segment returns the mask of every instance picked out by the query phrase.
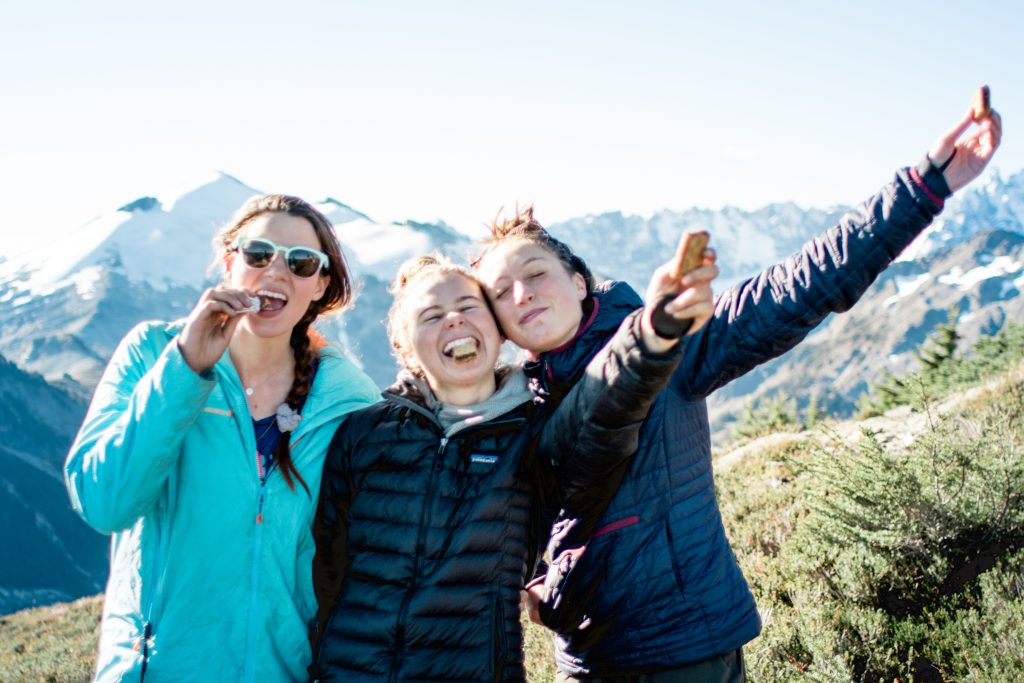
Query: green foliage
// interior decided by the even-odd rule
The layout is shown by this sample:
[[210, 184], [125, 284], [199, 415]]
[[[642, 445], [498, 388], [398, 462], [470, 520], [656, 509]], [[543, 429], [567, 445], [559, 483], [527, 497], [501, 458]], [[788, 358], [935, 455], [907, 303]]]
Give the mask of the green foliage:
[[798, 419], [795, 399], [785, 397], [780, 393], [765, 397], [761, 402], [753, 402], [746, 405], [743, 414], [734, 430], [734, 437], [741, 439], [755, 438], [777, 432], [791, 430], [798, 430], [802, 428]]
[[804, 410], [802, 420], [799, 414], [795, 397], [786, 398], [781, 392], [764, 397], [762, 400], [749, 403], [745, 406], [744, 411], [732, 433], [733, 438], [737, 440], [748, 440], [779, 432], [797, 432], [812, 428], [817, 425], [824, 419], [825, 415], [818, 403], [818, 394], [812, 394]]
[[961, 338], [956, 326], [957, 311], [951, 309], [946, 323], [940, 324], [916, 353], [919, 370], [899, 378], [885, 371], [881, 380], [872, 384], [869, 393], [862, 395], [858, 401], [858, 418], [865, 418], [879, 415], [897, 406], [910, 405], [919, 410], [927, 402], [944, 396], [963, 387], [1000, 374], [1024, 357], [1024, 323], [1010, 323], [994, 336], [981, 338], [965, 357], [956, 357], [956, 348]]
[[981, 397], [955, 414], [935, 416], [931, 404], [924, 403], [926, 429], [912, 439], [868, 432], [853, 443], [835, 433], [828, 443], [795, 442], [779, 452], [765, 453], [717, 475], [724, 519], [739, 561], [755, 593], [766, 624], [762, 636], [745, 647], [750, 681], [1024, 681], [1024, 550], [1024, 387], [1019, 379]]

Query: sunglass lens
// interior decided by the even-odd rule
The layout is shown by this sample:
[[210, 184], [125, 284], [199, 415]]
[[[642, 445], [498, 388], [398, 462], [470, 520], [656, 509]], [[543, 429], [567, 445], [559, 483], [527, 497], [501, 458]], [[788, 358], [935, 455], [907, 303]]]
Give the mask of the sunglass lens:
[[292, 248], [287, 255], [287, 263], [290, 271], [295, 275], [299, 277], [307, 278], [316, 274], [320, 267], [320, 260], [317, 254], [309, 250], [297, 248]]
[[241, 251], [247, 265], [256, 268], [266, 268], [272, 261], [276, 252], [274, 245], [261, 240], [247, 240], [241, 244]]

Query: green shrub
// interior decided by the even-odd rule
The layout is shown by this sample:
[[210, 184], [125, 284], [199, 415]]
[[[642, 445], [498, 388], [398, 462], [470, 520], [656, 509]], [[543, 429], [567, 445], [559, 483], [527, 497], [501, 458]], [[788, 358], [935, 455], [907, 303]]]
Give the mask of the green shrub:
[[937, 417], [925, 403], [929, 427], [910, 442], [868, 432], [852, 445], [836, 435], [824, 446], [805, 442], [763, 456], [769, 464], [752, 461], [718, 476], [719, 494], [729, 534], [765, 619], [764, 634], [745, 648], [751, 681], [1024, 681], [1021, 617], [1024, 612], [1024, 465], [1020, 444], [1024, 441], [1024, 387], [1017, 381], [975, 400], [959, 413]]

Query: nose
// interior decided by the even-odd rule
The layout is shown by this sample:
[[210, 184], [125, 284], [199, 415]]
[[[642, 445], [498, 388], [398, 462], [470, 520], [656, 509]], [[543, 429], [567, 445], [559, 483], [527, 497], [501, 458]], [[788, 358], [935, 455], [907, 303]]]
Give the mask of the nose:
[[450, 329], [464, 325], [465, 322], [464, 317], [460, 311], [453, 311], [447, 316], [446, 326]]
[[525, 284], [521, 281], [518, 280], [513, 283], [513, 288], [512, 292], [515, 305], [521, 305], [530, 301], [533, 297], [532, 293], [527, 288]]
[[268, 270], [278, 270], [287, 276], [289, 271], [283, 250], [278, 250], [272, 258], [270, 264], [265, 268]]

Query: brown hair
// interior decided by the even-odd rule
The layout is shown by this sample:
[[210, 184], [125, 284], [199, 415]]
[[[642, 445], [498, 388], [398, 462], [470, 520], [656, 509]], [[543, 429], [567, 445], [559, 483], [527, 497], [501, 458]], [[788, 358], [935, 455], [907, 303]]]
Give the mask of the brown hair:
[[513, 217], [503, 217], [500, 209], [490, 227], [490, 235], [481, 240], [485, 248], [471, 261], [471, 268], [476, 269], [486, 255], [500, 243], [516, 239], [530, 242], [544, 248], [561, 261], [562, 265], [570, 274], [577, 273], [583, 277], [588, 297], [592, 294], [595, 286], [594, 276], [585, 261], [573, 252], [569, 246], [554, 237], [534, 218], [532, 205], [528, 205], [522, 210], [517, 206]]
[[[222, 263], [230, 252], [237, 237], [251, 220], [268, 213], [281, 213], [306, 219], [312, 225], [322, 250], [328, 257], [329, 262], [323, 274], [330, 278], [324, 293], [319, 299], [313, 302], [291, 332], [290, 342], [295, 361], [294, 378], [285, 402], [295, 411], [303, 404], [311, 389], [319, 349], [326, 345], [325, 340], [310, 326], [318, 317], [324, 314], [341, 310], [350, 305], [355, 297], [346, 260], [335, 232], [329, 220], [310, 204], [297, 197], [285, 195], [266, 195], [254, 197], [245, 202], [214, 239], [214, 249], [217, 257], [215, 263]], [[291, 459], [288, 434], [283, 434], [275, 450], [274, 457], [290, 489], [295, 490], [294, 479], [298, 480], [309, 495], [309, 489]]]
[[400, 267], [388, 290], [393, 295], [393, 301], [386, 318], [386, 327], [393, 354], [403, 367], [419, 377], [423, 375], [422, 369], [412, 363], [410, 356], [411, 346], [407, 324], [402, 318], [406, 294], [412, 283], [429, 276], [457, 274], [475, 283], [476, 279], [467, 269], [441, 254], [435, 253], [412, 258], [405, 261]]

